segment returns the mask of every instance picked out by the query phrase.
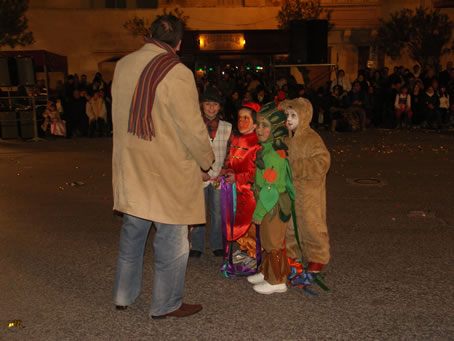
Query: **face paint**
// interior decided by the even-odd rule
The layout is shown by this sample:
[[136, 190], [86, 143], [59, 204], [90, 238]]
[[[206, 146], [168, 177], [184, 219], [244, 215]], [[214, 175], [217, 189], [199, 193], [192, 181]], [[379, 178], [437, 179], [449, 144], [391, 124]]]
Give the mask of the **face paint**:
[[204, 114], [209, 120], [213, 120], [217, 115], [220, 109], [220, 104], [216, 102], [202, 102], [202, 109]]
[[255, 130], [256, 126], [253, 122], [250, 111], [249, 109], [240, 109], [239, 113], [238, 114], [238, 129], [241, 134], [247, 134], [252, 132]]
[[285, 111], [287, 118], [286, 122], [287, 128], [291, 131], [295, 131], [297, 128], [299, 124], [299, 118], [297, 112], [293, 109], [290, 108]]
[[266, 119], [264, 117], [258, 116], [257, 119], [257, 126], [256, 131], [259, 143], [260, 142], [265, 142], [269, 139], [271, 132], [271, 123]]

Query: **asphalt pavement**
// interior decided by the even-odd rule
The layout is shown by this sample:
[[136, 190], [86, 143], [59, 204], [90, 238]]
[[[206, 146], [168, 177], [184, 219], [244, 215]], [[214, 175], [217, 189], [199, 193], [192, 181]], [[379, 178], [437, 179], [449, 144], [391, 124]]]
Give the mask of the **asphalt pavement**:
[[[371, 130], [364, 133], [321, 133], [332, 155], [332, 164], [327, 179], [328, 224], [331, 241], [332, 260], [325, 270], [329, 293], [315, 287], [318, 297], [311, 296], [301, 289], [291, 288], [286, 293], [266, 296], [255, 293], [245, 279], [225, 279], [219, 271], [220, 260], [207, 251], [198, 259], [189, 259], [185, 289], [185, 302], [203, 304], [202, 313], [182, 319], [151, 320], [148, 315], [152, 296], [153, 252], [150, 237], [145, 256], [142, 296], [127, 311], [115, 311], [111, 296], [122, 218], [112, 213], [111, 164], [112, 138], [84, 138], [31, 142], [0, 139], [0, 340], [454, 340], [454, 273], [453, 269], [454, 223], [454, 134], [448, 132]], [[20, 319], [20, 326], [8, 328], [8, 323]]]

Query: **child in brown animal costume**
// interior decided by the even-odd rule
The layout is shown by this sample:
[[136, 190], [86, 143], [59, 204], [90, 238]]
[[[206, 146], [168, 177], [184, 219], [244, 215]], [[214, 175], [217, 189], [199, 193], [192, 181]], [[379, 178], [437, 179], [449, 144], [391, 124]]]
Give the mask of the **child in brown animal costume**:
[[291, 100], [286, 100], [280, 103], [279, 108], [284, 110], [287, 116], [286, 125], [291, 132], [289, 139], [289, 159], [296, 195], [295, 201], [298, 236], [301, 243], [300, 249], [295, 235], [294, 224], [290, 222], [287, 230], [286, 239], [287, 256], [297, 260], [304, 258], [308, 263], [306, 272], [315, 276], [329, 262], [330, 254], [329, 238], [326, 221], [326, 175], [330, 166], [330, 155], [322, 139], [309, 125], [312, 119], [313, 111], [311, 103], [306, 98], [298, 98]]

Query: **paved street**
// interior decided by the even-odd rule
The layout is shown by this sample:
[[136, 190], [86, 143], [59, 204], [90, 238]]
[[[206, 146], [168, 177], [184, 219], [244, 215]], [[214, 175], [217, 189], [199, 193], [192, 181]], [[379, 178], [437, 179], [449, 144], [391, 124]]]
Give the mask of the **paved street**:
[[[320, 296], [314, 297], [294, 287], [286, 293], [264, 296], [255, 293], [245, 279], [224, 279], [219, 272], [220, 261], [208, 252], [199, 259], [190, 259], [187, 272], [185, 302], [204, 304], [202, 313], [183, 319], [152, 320], [148, 316], [152, 293], [153, 254], [150, 242], [145, 257], [143, 294], [125, 313], [116, 311], [110, 297], [118, 247], [121, 218], [112, 214], [111, 169], [111, 139], [62, 139], [40, 142], [0, 141], [0, 340], [454, 340], [454, 263], [454, 135], [423, 132], [373, 130], [365, 133], [321, 133], [332, 155], [332, 164], [327, 182], [328, 222], [332, 247], [332, 261], [326, 269], [326, 285], [332, 290], [328, 293], [316, 288]], [[21, 327], [7, 329], [8, 321], [21, 319]]]

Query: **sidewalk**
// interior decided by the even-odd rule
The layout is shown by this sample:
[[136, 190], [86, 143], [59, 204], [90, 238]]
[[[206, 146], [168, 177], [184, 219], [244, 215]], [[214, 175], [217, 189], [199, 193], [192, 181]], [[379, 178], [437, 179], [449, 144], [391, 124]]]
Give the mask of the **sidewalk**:
[[[331, 153], [332, 164], [327, 181], [328, 223], [332, 249], [332, 261], [326, 268], [326, 285], [332, 290], [328, 294], [316, 287], [321, 296], [315, 298], [294, 287], [284, 294], [264, 296], [255, 293], [245, 279], [224, 279], [219, 272], [220, 260], [207, 253], [199, 259], [190, 259], [187, 272], [185, 302], [200, 303], [204, 306], [202, 313], [183, 319], [152, 320], [148, 316], [152, 293], [152, 246], [150, 241], [146, 250], [142, 296], [125, 312], [116, 311], [110, 297], [117, 256], [121, 218], [112, 214], [111, 165], [111, 139], [61, 139], [36, 143], [0, 141], [0, 340], [335, 340], [454, 340], [453, 303], [454, 187], [454, 135], [419, 132], [375, 130], [364, 133], [321, 133]], [[22, 327], [7, 329], [8, 320], [21, 320]]]

